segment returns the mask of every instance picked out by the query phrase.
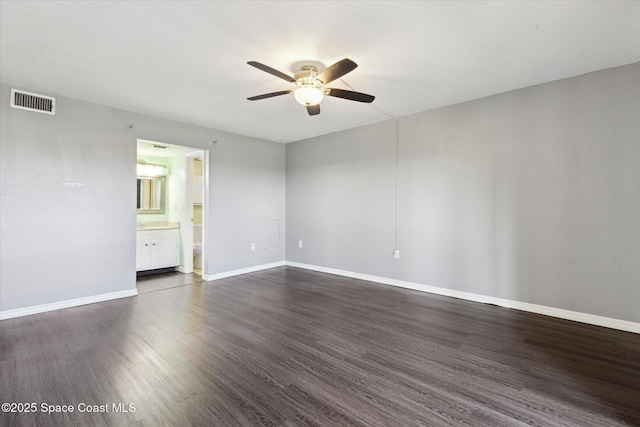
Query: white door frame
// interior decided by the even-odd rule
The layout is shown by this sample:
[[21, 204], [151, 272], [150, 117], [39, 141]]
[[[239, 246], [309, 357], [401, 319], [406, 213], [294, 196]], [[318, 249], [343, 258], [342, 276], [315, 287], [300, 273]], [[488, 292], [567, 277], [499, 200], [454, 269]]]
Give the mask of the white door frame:
[[207, 216], [208, 208], [208, 150], [203, 149], [189, 152], [185, 154], [186, 163], [185, 196], [185, 207], [183, 217], [181, 222], [184, 224], [183, 233], [183, 263], [181, 266], [180, 271], [184, 273], [193, 273], [193, 267], [193, 179], [193, 158], [197, 157], [201, 157], [203, 164], [203, 195], [202, 202], [203, 251], [202, 255], [203, 261], [202, 276], [204, 279], [206, 272], [206, 259], [205, 254], [206, 248], [205, 239], [208, 222]]

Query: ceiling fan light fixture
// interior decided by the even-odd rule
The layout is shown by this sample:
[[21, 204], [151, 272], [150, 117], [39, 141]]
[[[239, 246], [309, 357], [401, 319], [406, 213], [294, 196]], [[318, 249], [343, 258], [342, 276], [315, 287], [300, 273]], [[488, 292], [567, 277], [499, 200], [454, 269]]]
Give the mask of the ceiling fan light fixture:
[[305, 106], [309, 116], [317, 116], [320, 112], [320, 105], [325, 95], [327, 96], [365, 103], [371, 103], [375, 98], [374, 96], [354, 91], [327, 87], [325, 85], [342, 77], [356, 68], [357, 64], [350, 59], [346, 58], [337, 62], [318, 73], [317, 68], [312, 65], [302, 66], [300, 71], [294, 77], [255, 61], [248, 61], [247, 64], [288, 82], [297, 85], [296, 89], [285, 90], [249, 97], [248, 100], [254, 101], [293, 93], [297, 102]]
[[297, 102], [303, 105], [308, 106], [314, 106], [319, 104], [323, 100], [324, 94], [322, 90], [316, 87], [310, 86], [303, 86], [294, 90], [294, 96]]

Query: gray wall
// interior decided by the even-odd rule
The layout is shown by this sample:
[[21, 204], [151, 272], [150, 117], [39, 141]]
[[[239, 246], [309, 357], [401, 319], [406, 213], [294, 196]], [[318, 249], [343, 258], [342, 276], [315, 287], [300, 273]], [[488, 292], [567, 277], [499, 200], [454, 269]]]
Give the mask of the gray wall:
[[0, 310], [7, 310], [135, 288], [135, 183], [135, 138], [129, 129], [123, 113], [115, 109], [58, 98], [56, 117], [9, 108], [10, 88], [2, 84], [0, 95], [0, 174], [1, 181], [0, 206]]
[[[281, 238], [284, 239], [284, 169], [285, 149], [283, 145], [143, 115], [58, 96], [55, 117], [9, 108], [10, 86], [2, 85], [0, 97], [0, 311], [15, 309], [135, 288], [135, 171], [137, 138], [208, 149], [211, 166], [209, 193], [212, 208], [209, 213], [210, 228], [204, 242], [209, 251], [206, 262], [209, 274], [284, 260], [284, 247], [250, 252], [251, 241], [260, 242], [260, 225], [264, 219], [278, 219], [282, 225]], [[222, 255], [233, 253], [233, 262]], [[215, 138], [219, 144], [210, 145]]]
[[[394, 247], [395, 149], [395, 124], [386, 122], [333, 134], [287, 145], [287, 260], [363, 273], [392, 277], [394, 273], [394, 265], [391, 255]], [[301, 239], [304, 248], [297, 247]]]
[[[211, 150], [210, 183], [211, 207], [210, 226], [207, 236], [214, 244], [209, 246], [214, 251], [207, 253], [208, 273], [213, 274], [281, 261], [285, 260], [285, 162], [286, 146], [280, 143], [266, 142], [258, 143], [256, 139], [234, 135], [234, 138], [221, 137]], [[251, 252], [251, 243], [256, 243], [256, 250]], [[277, 236], [271, 236], [273, 229]]]
[[[395, 211], [395, 125], [394, 120], [286, 145], [273, 143], [111, 108], [59, 96], [56, 117], [9, 109], [9, 86], [2, 85], [0, 104], [0, 307], [2, 311], [135, 288], [135, 186], [136, 138], [210, 149], [210, 228], [205, 238], [208, 273], [213, 274], [284, 260], [286, 184], [286, 260], [358, 272], [639, 322], [640, 176], [640, 64], [633, 64], [401, 118], [398, 169], [398, 245], [402, 259], [393, 260]], [[257, 243], [257, 251], [250, 251], [250, 242]]]
[[636, 63], [400, 118], [399, 125], [398, 188], [398, 244], [402, 258], [394, 260], [395, 121], [378, 124], [289, 144], [287, 150], [287, 260], [548, 306], [636, 322], [640, 321], [640, 82], [640, 64]]

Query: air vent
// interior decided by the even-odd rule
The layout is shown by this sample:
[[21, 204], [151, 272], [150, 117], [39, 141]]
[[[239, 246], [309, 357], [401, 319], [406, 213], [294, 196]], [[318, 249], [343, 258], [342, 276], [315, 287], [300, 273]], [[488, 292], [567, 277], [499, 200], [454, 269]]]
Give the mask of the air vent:
[[55, 115], [55, 106], [56, 102], [55, 98], [18, 90], [14, 89], [11, 89], [11, 102], [10, 106], [14, 108], [47, 114]]

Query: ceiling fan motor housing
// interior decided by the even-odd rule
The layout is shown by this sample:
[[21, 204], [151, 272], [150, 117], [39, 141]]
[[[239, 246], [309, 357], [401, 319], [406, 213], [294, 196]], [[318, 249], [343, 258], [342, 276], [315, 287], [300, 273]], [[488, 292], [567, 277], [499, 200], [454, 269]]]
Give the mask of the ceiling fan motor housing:
[[322, 86], [323, 82], [317, 79], [318, 72], [316, 67], [311, 65], [307, 65], [302, 67], [300, 71], [296, 75], [296, 84], [301, 87], [314, 87], [318, 88]]

